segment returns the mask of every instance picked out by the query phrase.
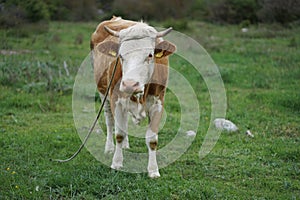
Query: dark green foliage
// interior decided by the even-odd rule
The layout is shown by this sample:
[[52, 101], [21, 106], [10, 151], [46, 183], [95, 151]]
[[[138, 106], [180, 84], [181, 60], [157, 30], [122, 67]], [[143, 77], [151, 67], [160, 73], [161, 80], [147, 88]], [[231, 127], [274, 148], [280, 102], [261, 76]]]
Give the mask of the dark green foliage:
[[115, 0], [113, 6], [113, 10], [117, 13], [115, 14], [120, 14], [125, 17], [136, 20], [144, 19], [147, 20], [159, 20], [174, 19], [178, 19], [186, 17], [189, 14], [187, 13], [191, 6], [193, 1], [185, 1], [163, 0], [165, 1], [157, 0], [142, 0], [144, 1], [136, 0]]
[[299, 20], [300, 20], [300, 1], [298, 0], [259, 0], [260, 4], [262, 8], [259, 10], [257, 14], [259, 19], [263, 22], [279, 22], [283, 24], [294, 21]]
[[247, 20], [253, 23], [257, 21], [256, 12], [258, 6], [256, 2], [256, 0], [215, 0], [213, 1], [207, 1], [207, 5], [208, 17], [211, 20], [216, 22], [227, 23], [231, 23], [238, 24], [246, 20]]
[[45, 1], [39, 0], [26, 0], [22, 1], [23, 7], [25, 8], [27, 15], [28, 20], [32, 22], [45, 21], [49, 20], [50, 18], [50, 16], [48, 8], [46, 3], [43, 2]]
[[77, 1], [69, 0], [44, 0], [26, 0], [20, 1], [12, 0], [8, 0], [1, 4], [0, 5], [0, 27], [12, 27], [17, 26], [25, 22], [29, 22], [31, 23], [43, 21], [46, 22], [50, 20], [58, 20], [81, 21], [87, 21], [91, 20], [96, 19], [97, 15], [98, 3], [94, 0], [75, 0]]
[[26, 21], [26, 13], [25, 9], [19, 6], [13, 5], [0, 4], [1, 8], [0, 17], [0, 27], [2, 27], [7, 28], [16, 26], [22, 24]]
[[202, 18], [212, 21], [220, 23], [232, 23], [234, 24], [245, 23], [245, 21], [253, 23], [260, 22], [266, 22], [270, 23], [277, 22], [284, 24], [295, 21], [300, 20], [300, 1], [296, 0], [214, 0], [210, 1], [206, 0], [198, 0], [196, 5], [201, 5], [201, 9], [203, 14]]
[[241, 26], [246, 26], [253, 23], [264, 22], [270, 23], [277, 22], [284, 24], [295, 21], [300, 20], [300, 1], [296, 0], [192, 0], [190, 1], [158, 0], [100, 0], [25, 0], [21, 1], [13, 0], [7, 0], [0, 4], [0, 27], [10, 27], [17, 26], [26, 22], [33, 22], [53, 20], [76, 21], [87, 21], [99, 19], [108, 19], [115, 15], [134, 20], [159, 21], [164, 21], [171, 22], [183, 30], [184, 24], [176, 23], [177, 20], [203, 20], [218, 23], [241, 24]]
[[198, 19], [206, 20], [218, 23], [224, 23], [248, 25], [252, 23], [263, 22], [273, 22], [288, 23], [299, 19], [300, 8], [299, 1], [295, 0], [274, 0], [276, 1], [268, 0], [208, 0], [178, 1], [164, 0], [166, 1], [150, 0], [141, 1], [135, 0], [127, 0], [123, 1], [119, 0], [115, 0], [113, 4], [113, 13], [124, 16], [126, 18], [137, 20], [143, 19], [150, 20], [166, 20], [171, 21], [168, 19], [176, 20], [184, 18], [185, 19]]
[[50, 15], [47, 4], [44, 1], [40, 0], [30, 0], [18, 1], [12, 0], [8, 0], [1, 4], [0, 23], [0, 27], [13, 27], [15, 26], [24, 24], [26, 22], [32, 22], [47, 21], [50, 19]]
[[[77, 1], [71, 0], [64, 0], [64, 2], [63, 6], [66, 10], [66, 19], [59, 19], [61, 20], [80, 21], [88, 21], [94, 19], [96, 19], [97, 11], [97, 5], [95, 0], [75, 0]], [[55, 17], [59, 17], [57, 14]]]
[[45, 0], [44, 2], [47, 4], [51, 20], [67, 20], [68, 18], [69, 11], [68, 10], [64, 4], [65, 1], [63, 0]]

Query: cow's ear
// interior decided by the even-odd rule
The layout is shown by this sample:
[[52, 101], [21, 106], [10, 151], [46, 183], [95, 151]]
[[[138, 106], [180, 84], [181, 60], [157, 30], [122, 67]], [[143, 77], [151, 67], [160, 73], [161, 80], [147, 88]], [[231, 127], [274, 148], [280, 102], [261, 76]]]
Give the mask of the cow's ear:
[[108, 41], [101, 43], [96, 47], [98, 51], [104, 54], [109, 56], [116, 57], [118, 53], [119, 48], [119, 44], [115, 42], [111, 41]]
[[173, 44], [167, 41], [163, 41], [161, 42], [156, 45], [154, 53], [156, 58], [161, 58], [165, 56], [167, 56], [175, 52], [176, 50], [176, 46]]

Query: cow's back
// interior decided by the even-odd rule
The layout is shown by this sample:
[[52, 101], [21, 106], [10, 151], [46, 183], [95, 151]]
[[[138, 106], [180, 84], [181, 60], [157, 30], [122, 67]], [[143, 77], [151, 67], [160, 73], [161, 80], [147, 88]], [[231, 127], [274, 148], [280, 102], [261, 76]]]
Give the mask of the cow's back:
[[91, 37], [91, 50], [98, 44], [104, 41], [105, 40], [112, 38], [108, 32], [106, 30], [105, 32], [104, 26], [106, 26], [113, 30], [118, 31], [119, 31], [128, 27], [136, 24], [137, 22], [126, 20], [123, 19], [119, 17], [114, 17], [110, 20], [104, 21], [99, 24], [94, 32]]

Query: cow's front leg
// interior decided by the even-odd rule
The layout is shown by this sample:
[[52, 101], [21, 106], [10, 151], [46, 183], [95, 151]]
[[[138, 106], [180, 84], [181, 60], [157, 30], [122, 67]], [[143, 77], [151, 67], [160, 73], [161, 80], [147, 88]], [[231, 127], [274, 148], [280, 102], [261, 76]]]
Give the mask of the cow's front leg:
[[158, 101], [153, 105], [152, 105], [149, 111], [149, 115], [150, 121], [149, 126], [146, 133], [146, 142], [148, 149], [149, 156], [148, 163], [148, 173], [149, 177], [154, 178], [160, 177], [160, 175], [157, 163], [156, 156], [157, 147], [158, 141], [158, 133], [159, 125], [162, 114], [162, 106], [160, 101]]
[[[106, 123], [107, 131], [107, 135], [105, 147], [105, 153], [113, 153], [115, 148], [114, 146], [113, 133], [114, 121], [110, 105], [109, 100], [107, 100], [104, 104], [104, 112]], [[104, 94], [103, 96], [100, 92], [100, 96], [102, 100], [103, 103], [104, 98]]]
[[116, 146], [115, 151], [112, 162], [111, 168], [116, 169], [121, 169], [119, 168], [123, 167], [123, 155], [122, 151], [124, 139], [125, 139], [127, 135], [127, 131], [128, 125], [127, 123], [128, 119], [128, 115], [127, 111], [125, 107], [122, 103], [120, 99], [119, 101], [116, 102], [115, 113], [115, 130]]
[[148, 173], [149, 177], [153, 178], [160, 177], [160, 176], [157, 163], [156, 157], [156, 153], [157, 147], [158, 137], [157, 133], [153, 132], [150, 127], [149, 127], [146, 133], [146, 142], [148, 149], [148, 156], [149, 154], [148, 163]]
[[127, 149], [131, 148], [130, 147], [129, 144], [128, 134], [127, 132], [123, 141], [122, 148]]

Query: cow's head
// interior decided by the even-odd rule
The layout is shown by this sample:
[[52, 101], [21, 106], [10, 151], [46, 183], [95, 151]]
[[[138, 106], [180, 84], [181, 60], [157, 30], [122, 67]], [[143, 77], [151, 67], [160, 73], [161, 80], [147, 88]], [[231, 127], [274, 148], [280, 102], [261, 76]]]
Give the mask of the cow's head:
[[149, 83], [154, 70], [155, 59], [159, 59], [163, 57], [167, 56], [171, 54], [175, 51], [176, 47], [172, 44], [168, 42], [161, 39], [160, 38], [168, 34], [172, 29], [172, 27], [158, 33], [154, 28], [143, 23], [138, 23], [138, 24], [122, 30], [118, 32], [106, 27], [105, 26], [105, 30], [112, 35], [119, 38], [119, 44], [111, 41], [104, 42], [99, 45], [98, 48], [101, 52], [111, 56], [115, 56], [119, 55], [121, 60], [122, 68], [122, 79], [120, 85], [120, 91], [131, 95], [134, 94], [143, 94], [145, 84]]

